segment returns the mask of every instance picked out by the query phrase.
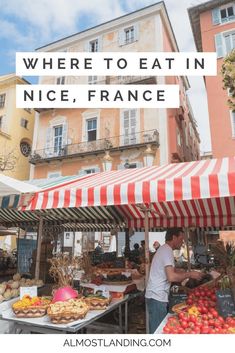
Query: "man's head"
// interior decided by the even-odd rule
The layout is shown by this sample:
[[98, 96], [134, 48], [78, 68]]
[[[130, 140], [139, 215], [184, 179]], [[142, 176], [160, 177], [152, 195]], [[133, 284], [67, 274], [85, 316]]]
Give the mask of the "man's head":
[[145, 245], [145, 240], [142, 240], [141, 243], [141, 247], [143, 247], [144, 249]]
[[165, 236], [165, 241], [171, 246], [173, 250], [180, 249], [183, 243], [184, 239], [184, 233], [182, 228], [170, 228], [172, 229], [168, 229]]
[[137, 243], [134, 244], [134, 249], [137, 250], [139, 249], [139, 244]]
[[156, 251], [160, 246], [160, 243], [158, 241], [154, 241], [153, 246], [153, 247]]

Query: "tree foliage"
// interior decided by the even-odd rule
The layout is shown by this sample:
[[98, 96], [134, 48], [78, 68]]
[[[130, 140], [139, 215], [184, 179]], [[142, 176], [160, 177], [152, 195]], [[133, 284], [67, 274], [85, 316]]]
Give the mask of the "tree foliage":
[[221, 72], [222, 72], [223, 78], [223, 88], [227, 90], [228, 90], [229, 94], [228, 103], [229, 106], [232, 111], [235, 111], [235, 49], [234, 49], [225, 57]]

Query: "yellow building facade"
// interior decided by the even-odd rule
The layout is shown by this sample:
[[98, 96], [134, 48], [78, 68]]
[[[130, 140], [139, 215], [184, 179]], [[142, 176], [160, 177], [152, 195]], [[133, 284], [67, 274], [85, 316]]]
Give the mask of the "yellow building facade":
[[0, 173], [21, 180], [25, 180], [29, 179], [29, 155], [31, 151], [32, 142], [34, 125], [34, 111], [29, 109], [22, 109], [16, 108], [16, 85], [24, 84], [28, 84], [30, 83], [14, 74], [0, 76]]

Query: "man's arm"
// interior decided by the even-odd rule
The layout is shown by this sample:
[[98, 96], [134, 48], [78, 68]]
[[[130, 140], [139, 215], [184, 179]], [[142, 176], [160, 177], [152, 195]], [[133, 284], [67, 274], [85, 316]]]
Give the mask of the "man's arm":
[[203, 274], [201, 272], [193, 271], [186, 272], [186, 271], [179, 272], [175, 270], [176, 269], [172, 266], [166, 266], [165, 269], [168, 281], [171, 282], [181, 282], [186, 279], [189, 278], [191, 278], [199, 280], [203, 277]]

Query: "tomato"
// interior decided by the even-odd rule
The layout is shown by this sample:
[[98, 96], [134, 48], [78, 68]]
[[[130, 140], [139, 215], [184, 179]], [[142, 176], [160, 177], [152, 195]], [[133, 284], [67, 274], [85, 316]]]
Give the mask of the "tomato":
[[163, 332], [167, 334], [171, 333], [170, 332], [170, 330], [168, 326], [166, 326], [163, 328]]
[[213, 319], [213, 317], [212, 313], [208, 313], [207, 316], [209, 320]]
[[198, 318], [194, 315], [189, 315], [189, 321], [193, 323], [196, 323], [197, 319]]
[[215, 294], [212, 294], [211, 296], [211, 300], [213, 300], [215, 302], [217, 299]]
[[182, 327], [182, 328], [186, 329], [188, 326], [188, 322], [187, 321], [182, 319], [180, 322], [180, 323]]
[[178, 330], [178, 334], [183, 334], [185, 332], [183, 328], [181, 327], [179, 327]]
[[193, 299], [189, 298], [189, 300], [188, 298], [186, 302], [187, 304], [188, 305], [192, 305], [193, 303]]
[[203, 326], [201, 329], [201, 333], [204, 334], [208, 334], [209, 332], [209, 327], [207, 326]]
[[214, 309], [212, 309], [211, 312], [214, 318], [218, 317], [219, 316], [218, 312]]
[[208, 313], [208, 309], [204, 306], [202, 307], [201, 308], [201, 313], [203, 314], [207, 314]]
[[220, 316], [218, 316], [217, 320], [221, 323], [223, 324], [224, 322], [224, 318]]

